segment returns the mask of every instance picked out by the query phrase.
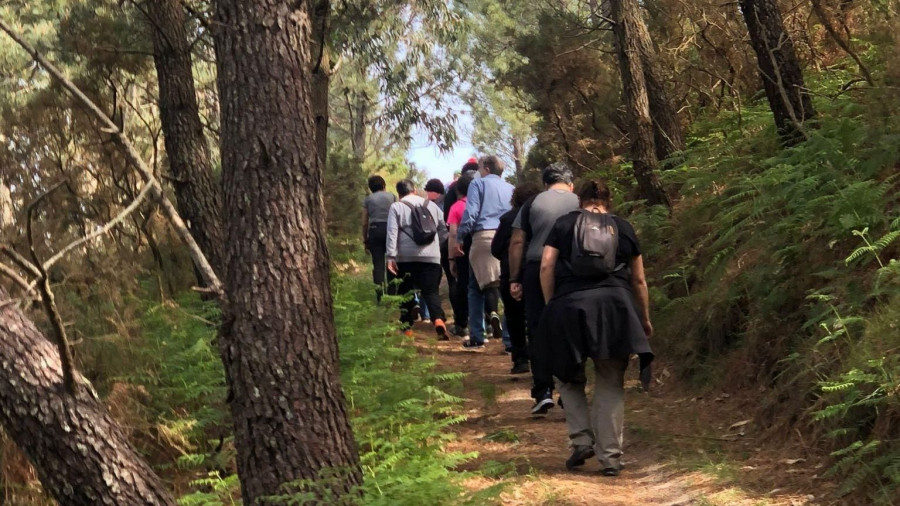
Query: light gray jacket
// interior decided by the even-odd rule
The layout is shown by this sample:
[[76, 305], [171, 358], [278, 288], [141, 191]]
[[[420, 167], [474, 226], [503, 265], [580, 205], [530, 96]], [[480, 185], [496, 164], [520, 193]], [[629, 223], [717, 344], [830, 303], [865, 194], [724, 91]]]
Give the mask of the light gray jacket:
[[398, 202], [392, 204], [388, 213], [386, 254], [387, 260], [395, 260], [399, 263], [408, 262], [419, 262], [440, 264], [440, 253], [439, 236], [447, 234], [447, 227], [442, 210], [432, 202], [428, 201], [427, 208], [431, 213], [437, 225], [438, 233], [432, 243], [428, 245], [418, 245], [412, 239], [410, 231], [412, 211], [404, 202], [408, 202], [413, 205], [422, 205], [427, 199], [411, 194], [404, 197]]

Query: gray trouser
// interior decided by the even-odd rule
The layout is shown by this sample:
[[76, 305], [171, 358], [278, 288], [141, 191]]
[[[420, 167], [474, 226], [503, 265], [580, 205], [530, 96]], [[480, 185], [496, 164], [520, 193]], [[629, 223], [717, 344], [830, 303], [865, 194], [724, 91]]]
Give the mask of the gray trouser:
[[569, 437], [572, 444], [579, 446], [593, 446], [603, 468], [613, 467], [618, 468], [622, 454], [624, 413], [624, 374], [628, 363], [627, 359], [595, 360], [595, 381], [592, 405], [589, 409], [585, 392], [586, 380], [583, 376], [574, 382], [568, 383], [558, 382], [557, 387], [563, 402]]

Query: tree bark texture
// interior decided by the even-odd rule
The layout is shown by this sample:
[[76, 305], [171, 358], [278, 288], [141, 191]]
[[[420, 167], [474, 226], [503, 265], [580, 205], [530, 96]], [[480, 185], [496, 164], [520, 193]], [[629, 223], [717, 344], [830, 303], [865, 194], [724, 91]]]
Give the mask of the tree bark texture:
[[683, 130], [675, 109], [666, 91], [662, 68], [659, 63], [659, 59], [643, 17], [639, 9], [635, 23], [635, 33], [640, 50], [641, 60], [648, 97], [650, 114], [653, 123], [656, 154], [658, 160], [663, 162], [684, 149], [685, 145]]
[[43, 486], [61, 505], [174, 505], [175, 501], [153, 470], [139, 457], [88, 384], [80, 375], [76, 375], [77, 390], [74, 396], [66, 391], [58, 350], [25, 316], [0, 286], [0, 408], [0, 419], [6, 432], [26, 454], [36, 470]]
[[330, 13], [331, 9], [329, 0], [313, 0], [311, 51], [312, 55], [311, 90], [312, 96], [311, 101], [315, 118], [316, 132], [316, 150], [319, 166], [324, 170], [326, 166], [327, 156], [327, 132], [329, 120], [329, 95], [331, 71], [330, 53], [327, 41], [330, 27]]
[[794, 48], [793, 42], [785, 30], [782, 17], [775, 0], [739, 0], [740, 7], [747, 26], [752, 45], [757, 57], [758, 65], [766, 94], [779, 134], [786, 145], [794, 144], [805, 138], [803, 123], [814, 117], [816, 113], [805, 87], [802, 72]]
[[185, 12], [179, 0], [152, 0], [145, 3], [154, 46], [154, 58], [159, 86], [159, 106], [165, 145], [179, 212], [188, 225], [192, 235], [216, 272], [221, 272], [223, 267], [221, 211], [222, 207], [221, 188], [214, 181], [209, 149], [201, 121], [192, 70], [191, 50], [187, 29]]
[[238, 467], [245, 504], [255, 504], [263, 497], [280, 492], [280, 486], [299, 479], [316, 480], [321, 471], [336, 468], [345, 478], [327, 484], [339, 494], [346, 493], [361, 481], [357, 451], [340, 386], [337, 342], [334, 328], [324, 207], [322, 163], [317, 146], [319, 140], [313, 76], [317, 61], [312, 40], [315, 3], [311, 0], [297, 2], [218, 0], [216, 10], [218, 29], [215, 36], [222, 118], [221, 142], [222, 148], [227, 262], [225, 281], [228, 304], [219, 343], [231, 392]]
[[610, 6], [617, 55], [623, 87], [623, 96], [629, 119], [631, 139], [631, 158], [640, 196], [651, 205], [663, 205], [670, 206], [670, 201], [658, 178], [658, 160], [656, 152], [654, 127], [651, 119], [649, 101], [641, 50], [641, 26], [646, 33], [637, 0], [610, 0]]

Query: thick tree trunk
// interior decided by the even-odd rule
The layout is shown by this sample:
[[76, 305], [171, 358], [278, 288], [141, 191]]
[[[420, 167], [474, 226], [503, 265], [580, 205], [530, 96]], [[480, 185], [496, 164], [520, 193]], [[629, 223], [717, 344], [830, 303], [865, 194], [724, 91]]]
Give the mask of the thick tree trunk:
[[216, 272], [221, 272], [223, 267], [222, 250], [221, 208], [222, 204], [220, 187], [214, 182], [208, 145], [203, 131], [193, 77], [191, 55], [184, 10], [179, 0], [152, 0], [145, 3], [154, 45], [154, 58], [159, 86], [159, 106], [166, 151], [177, 201], [178, 211], [187, 224], [192, 235]]
[[752, 45], [757, 57], [759, 68], [767, 98], [771, 108], [779, 134], [785, 144], [790, 145], [803, 140], [806, 136], [804, 132], [804, 122], [814, 117], [816, 113], [805, 87], [802, 72], [794, 48], [793, 42], [785, 30], [781, 14], [775, 0], [739, 0], [740, 7], [747, 25]]
[[74, 397], [66, 391], [57, 347], [45, 338], [17, 307], [6, 292], [0, 287], [0, 419], [6, 432], [26, 454], [34, 466], [43, 486], [61, 505], [174, 505], [175, 501], [154, 472], [137, 454], [85, 380], [76, 374], [77, 393]]
[[639, 31], [647, 29], [643, 24], [637, 0], [610, 0], [610, 7], [621, 77], [623, 85], [623, 97], [628, 115], [632, 140], [631, 153], [633, 168], [640, 195], [649, 205], [663, 205], [670, 206], [670, 201], [658, 178], [658, 160], [656, 152], [654, 128], [651, 120], [649, 101], [641, 55]]
[[357, 452], [340, 387], [338, 357], [329, 279], [330, 260], [326, 244], [321, 159], [317, 144], [317, 115], [312, 82], [317, 59], [311, 43], [314, 2], [218, 0], [216, 12], [219, 29], [215, 37], [222, 116], [221, 136], [227, 241], [226, 292], [229, 303], [219, 342], [232, 395], [231, 407], [235, 426], [238, 468], [245, 504], [253, 504], [291, 481], [320, 479], [322, 470], [337, 469], [343, 478], [324, 484], [340, 495], [348, 492], [361, 481]]

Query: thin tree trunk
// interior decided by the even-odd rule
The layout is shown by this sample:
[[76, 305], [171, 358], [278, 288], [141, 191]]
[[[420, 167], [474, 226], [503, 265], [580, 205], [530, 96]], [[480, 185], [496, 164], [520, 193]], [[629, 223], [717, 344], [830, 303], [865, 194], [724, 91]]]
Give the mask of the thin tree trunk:
[[812, 0], [813, 9], [823, 26], [838, 46], [842, 49], [856, 62], [859, 69], [865, 79], [870, 86], [874, 86], [874, 80], [868, 68], [850, 45], [850, 39], [849, 34], [846, 41], [841, 37], [837, 30], [832, 24], [822, 4], [821, 0]]
[[610, 0], [610, 5], [616, 48], [623, 88], [623, 96], [629, 119], [631, 139], [631, 158], [640, 196], [651, 205], [662, 205], [671, 206], [670, 201], [658, 178], [658, 159], [656, 153], [653, 123], [650, 116], [650, 108], [643, 64], [642, 63], [639, 31], [643, 23], [639, 18], [641, 14], [636, 0]]
[[793, 42], [785, 30], [782, 17], [775, 0], [739, 0], [740, 7], [747, 25], [752, 45], [757, 56], [758, 64], [767, 98], [774, 116], [776, 126], [784, 144], [789, 145], [794, 144], [806, 138], [804, 123], [816, 115], [809, 95], [806, 90], [801, 69], [795, 53]]
[[512, 141], [514, 163], [516, 179], [518, 186], [525, 183], [524, 165], [523, 163], [524, 151], [524, 147], [520, 138], [514, 137]]
[[659, 59], [642, 16], [638, 16], [635, 28], [636, 35], [638, 40], [648, 97], [650, 116], [653, 123], [656, 154], [659, 161], [667, 160], [675, 154], [684, 150], [685, 145], [683, 129], [665, 87], [662, 68], [659, 63]]
[[330, 0], [312, 0], [312, 25], [311, 48], [312, 59], [311, 86], [311, 100], [316, 128], [316, 151], [320, 168], [325, 171], [327, 158], [327, 132], [329, 120], [329, 95], [331, 71], [330, 54], [327, 39], [330, 28]]
[[178, 211], [188, 225], [192, 235], [216, 272], [222, 271], [221, 191], [213, 176], [208, 145], [203, 131], [193, 77], [191, 56], [184, 9], [178, 0], [152, 0], [145, 3], [154, 46], [154, 58], [159, 86], [159, 105], [162, 127], [165, 137], [165, 145], [177, 201]]
[[235, 426], [238, 470], [245, 504], [253, 504], [295, 480], [319, 480], [323, 471], [336, 470], [344, 475], [324, 484], [339, 495], [349, 493], [361, 480], [357, 452], [340, 387], [338, 358], [329, 275], [330, 262], [325, 235], [322, 164], [319, 129], [313, 79], [317, 61], [312, 40], [315, 2], [218, 0], [215, 12], [221, 28], [215, 35], [222, 117], [221, 142], [222, 147], [227, 261], [225, 280], [228, 303], [219, 342], [232, 395], [231, 408]]
[[0, 419], [6, 432], [26, 454], [36, 470], [43, 486], [62, 505], [174, 505], [175, 501], [151, 468], [140, 458], [85, 380], [76, 373], [76, 395], [69, 394], [64, 386], [62, 369], [57, 348], [41, 334], [32, 322], [27, 319], [7, 293], [0, 287], [0, 384]]

